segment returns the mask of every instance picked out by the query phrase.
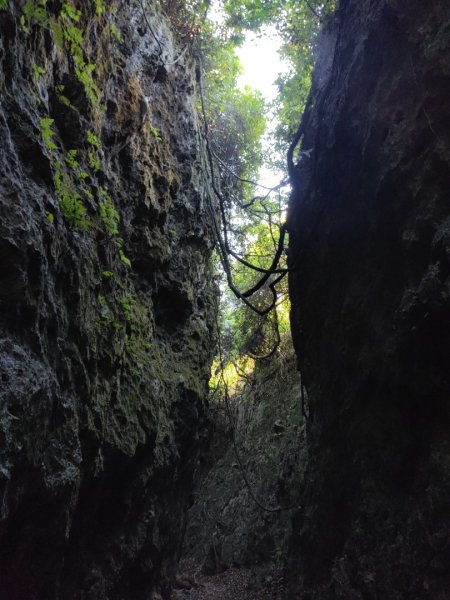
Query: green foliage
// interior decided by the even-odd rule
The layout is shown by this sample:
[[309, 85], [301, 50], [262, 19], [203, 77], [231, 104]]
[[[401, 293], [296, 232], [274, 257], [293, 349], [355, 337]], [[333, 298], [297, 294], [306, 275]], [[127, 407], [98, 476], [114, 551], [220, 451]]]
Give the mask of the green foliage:
[[[208, 124], [212, 148], [217, 156], [237, 176], [244, 179], [256, 179], [262, 163], [262, 139], [266, 126], [267, 107], [260, 93], [247, 87], [243, 89], [239, 88], [238, 83], [241, 67], [237, 54], [235, 39], [217, 31], [211, 24], [204, 29], [198, 42], [200, 49], [203, 53], [205, 114]], [[244, 198], [251, 194], [250, 188], [237, 179], [228, 177], [227, 187], [235, 194]]]
[[97, 16], [100, 16], [104, 14], [106, 10], [106, 4], [105, 0], [95, 0], [95, 7]]
[[123, 242], [122, 240], [118, 240], [117, 245], [120, 260], [126, 265], [126, 266], [131, 267], [131, 260], [126, 256], [124, 251], [123, 248]]
[[79, 167], [79, 163], [77, 160], [77, 156], [78, 152], [76, 149], [73, 149], [69, 150], [66, 157], [66, 161], [69, 166], [73, 168], [71, 169], [77, 170]]
[[32, 74], [34, 79], [36, 80], [45, 73], [45, 68], [40, 66], [33, 62], [31, 66]]
[[122, 310], [123, 315], [126, 320], [130, 321], [133, 313], [133, 309], [136, 303], [136, 296], [132, 294], [128, 293], [123, 296], [119, 299], [119, 303]]
[[62, 50], [64, 47], [65, 42], [64, 31], [62, 26], [59, 22], [54, 19], [51, 22], [51, 29], [54, 35], [54, 37], [55, 43], [58, 48]]
[[94, 172], [98, 171], [101, 167], [101, 163], [98, 156], [98, 152], [101, 148], [101, 143], [99, 139], [92, 131], [88, 130], [86, 134], [86, 138], [89, 145], [88, 154], [88, 159], [90, 167], [92, 168]]
[[80, 196], [74, 187], [70, 179], [62, 169], [56, 169], [54, 176], [54, 181], [60, 208], [64, 217], [71, 226], [85, 231], [90, 228], [91, 223], [87, 216], [86, 208]]
[[88, 130], [86, 134], [86, 138], [89, 145], [97, 149], [101, 149], [101, 143], [99, 139], [92, 131]]
[[79, 22], [82, 15], [81, 11], [75, 8], [75, 6], [71, 3], [67, 1], [64, 1], [61, 13], [62, 16], [75, 22]]
[[[86, 184], [87, 179], [101, 168], [100, 156], [101, 152], [101, 141], [91, 129], [86, 132], [86, 154], [80, 157], [77, 149], [71, 149], [62, 157], [55, 153], [59, 148], [55, 140], [54, 119], [45, 116], [39, 122], [43, 143], [48, 153], [52, 154], [55, 188], [61, 212], [64, 218], [72, 227], [85, 231], [94, 225], [87, 215], [87, 209], [82, 199], [82, 195], [94, 206], [95, 198], [92, 190]], [[76, 77], [83, 85], [92, 106], [102, 110], [99, 100], [99, 91], [94, 80], [95, 65], [88, 62], [85, 57], [84, 46], [83, 14], [76, 3], [66, 0], [56, 4], [60, 14], [50, 17], [46, 8], [47, 0], [25, 0], [20, 21], [23, 30], [28, 33], [33, 25], [47, 28], [53, 32], [55, 42], [58, 47], [69, 51]], [[110, 236], [114, 235], [119, 259], [127, 266], [131, 267], [131, 261], [125, 254], [123, 240], [117, 237], [119, 233], [120, 216], [105, 188], [100, 187], [98, 208], [101, 225]], [[58, 101], [65, 106], [77, 110], [64, 94], [64, 85], [57, 85], [56, 89]], [[107, 12], [107, 2], [103, 0], [94, 0], [95, 13], [100, 17]], [[35, 80], [45, 73], [45, 68], [33, 63], [30, 69]], [[121, 40], [121, 36], [115, 24], [110, 24], [110, 36], [117, 42]], [[8, 0], [0, 0], [0, 11], [9, 8]], [[157, 128], [150, 128], [156, 140], [161, 139]], [[54, 223], [55, 216], [47, 212], [46, 217], [49, 222]], [[106, 279], [112, 276], [112, 272], [106, 271], [102, 275]], [[117, 17], [117, 8], [113, 8], [111, 12]], [[89, 166], [90, 172], [85, 168], [87, 162]]]
[[8, 10], [9, 6], [9, 0], [0, 0], [0, 10]]
[[71, 167], [74, 172], [79, 179], [84, 180], [89, 177], [89, 173], [83, 169], [78, 160], [78, 152], [75, 148], [68, 151], [68, 152], [65, 158], [67, 165]]
[[[73, 3], [67, 0], [63, 1], [59, 19], [50, 19], [46, 7], [46, 0], [26, 0], [20, 21], [23, 31], [28, 33], [33, 23], [49, 28], [53, 31], [56, 45], [62, 49], [67, 42], [73, 62], [76, 76], [83, 85], [87, 96], [93, 105], [99, 105], [99, 91], [93, 77], [95, 66], [86, 61], [83, 49], [84, 37], [83, 30], [78, 26], [83, 16], [81, 10], [77, 9]], [[104, 0], [96, 0], [96, 14], [102, 14], [106, 7]], [[64, 97], [60, 97], [62, 102], [66, 103]]]
[[283, 40], [282, 55], [290, 64], [289, 72], [278, 79], [279, 93], [275, 105], [278, 124], [275, 135], [277, 144], [281, 151], [285, 151], [297, 128], [304, 108], [311, 84], [311, 76], [314, 57], [315, 41], [320, 30], [336, 9], [336, 0], [230, 0], [225, 0], [224, 9], [227, 15], [226, 26], [237, 33], [241, 33], [246, 30], [256, 31], [265, 25], [275, 26]]
[[103, 325], [107, 325], [111, 322], [113, 318], [113, 314], [104, 295], [102, 294], [98, 294], [97, 299], [98, 309], [100, 316]]
[[33, 22], [39, 25], [46, 25], [48, 22], [48, 14], [46, 8], [46, 0], [26, 0], [26, 1], [23, 7], [23, 13], [20, 19], [20, 22], [22, 29], [25, 33], [29, 33], [31, 26]]
[[116, 235], [120, 232], [118, 228], [120, 221], [120, 216], [115, 208], [111, 199], [109, 195], [106, 190], [102, 187], [99, 188], [101, 196], [100, 204], [99, 205], [100, 211], [100, 215], [104, 225], [109, 235]]
[[111, 23], [110, 26], [110, 33], [113, 40], [113, 41], [117, 42], [117, 43], [122, 41], [122, 37], [120, 32], [117, 27], [114, 23]]
[[92, 168], [94, 172], [100, 170], [101, 166], [100, 160], [99, 159], [94, 151], [90, 149], [89, 151], [88, 149], [88, 158], [90, 167]]
[[71, 55], [73, 60], [76, 77], [82, 84], [85, 90], [87, 96], [93, 105], [99, 105], [99, 91], [93, 78], [93, 74], [95, 70], [95, 65], [86, 62], [83, 49], [84, 36], [83, 31], [74, 23], [78, 23], [82, 15], [80, 11], [75, 9], [70, 3], [66, 2], [63, 7], [61, 15], [63, 17], [62, 34], [63, 38], [69, 46]]
[[[236, 256], [260, 269], [269, 269], [277, 247], [281, 224], [286, 217], [287, 194], [280, 189], [274, 193], [255, 187], [250, 181], [257, 181], [259, 170], [264, 158], [261, 140], [265, 126], [263, 114], [271, 113], [278, 123], [267, 161], [285, 172], [285, 157], [288, 145], [298, 127], [310, 88], [316, 38], [320, 29], [333, 12], [336, 2], [329, 0], [225, 0], [222, 4], [226, 15], [225, 23], [219, 26], [206, 22], [196, 34], [195, 42], [202, 57], [205, 73], [205, 85], [206, 115], [209, 126], [210, 144], [218, 161], [216, 168], [222, 196], [221, 209], [227, 224], [227, 236], [232, 252], [228, 259], [231, 276], [236, 287], [243, 291], [253, 288], [261, 277], [261, 273], [242, 265]], [[226, 360], [237, 361], [242, 353], [264, 357], [275, 348], [281, 334], [289, 329], [286, 278], [277, 284], [277, 308], [262, 316], [254, 312], [230, 294], [223, 296], [221, 306], [221, 326]], [[243, 40], [247, 30], [257, 32], [267, 25], [275, 28], [283, 40], [282, 55], [290, 66], [289, 71], [278, 79], [278, 97], [271, 107], [266, 106], [260, 96], [250, 89], [236, 89], [240, 68], [235, 49]], [[263, 286], [251, 295], [251, 302], [261, 312], [273, 302], [273, 294], [269, 286], [277, 276], [270, 275]], [[286, 258], [282, 255], [278, 268], [286, 268]], [[194, 16], [191, 23], [198, 24], [198, 19]]]
[[148, 124], [148, 127], [150, 131], [153, 136], [157, 141], [161, 141], [161, 136], [157, 128], [150, 124]]
[[62, 94], [59, 94], [58, 97], [58, 101], [62, 104], [68, 107], [74, 109], [74, 106], [73, 106], [68, 98]]
[[57, 149], [57, 145], [53, 140], [55, 133], [52, 128], [53, 122], [54, 124], [54, 119], [50, 118], [41, 118], [40, 121], [40, 129], [42, 138], [44, 145], [48, 152], [50, 152]]
[[46, 213], [46, 218], [49, 222], [53, 224], [55, 220], [55, 217], [53, 213], [49, 212]]
[[85, 63], [83, 58], [82, 60], [79, 56], [74, 56], [75, 66], [75, 72], [77, 77], [84, 87], [86, 94], [91, 101], [93, 105], [97, 105], [99, 102], [99, 92], [97, 86], [94, 81], [92, 75], [95, 70], [95, 65]]

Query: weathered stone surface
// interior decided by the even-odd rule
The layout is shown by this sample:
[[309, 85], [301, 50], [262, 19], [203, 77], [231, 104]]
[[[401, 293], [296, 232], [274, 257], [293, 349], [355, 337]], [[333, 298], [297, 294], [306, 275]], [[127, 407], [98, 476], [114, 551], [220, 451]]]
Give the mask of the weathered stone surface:
[[[146, 14], [159, 43], [149, 31], [138, 1], [121, 3], [116, 16], [111, 2], [73, 2], [83, 12], [78, 20], [60, 16], [61, 4], [49, 1], [44, 15], [20, 22], [20, 5], [12, 2], [8, 11], [0, 11], [0, 457], [0, 595], [10, 600], [73, 599], [147, 599], [158, 593], [166, 594], [183, 527], [184, 513], [206, 426], [205, 405], [212, 341], [209, 259], [212, 243], [205, 199], [209, 187], [202, 171], [203, 153], [195, 111], [195, 71], [188, 52], [174, 64], [183, 49], [170, 28], [170, 23], [150, 2]], [[61, 35], [61, 26], [78, 28], [82, 35], [79, 49]], [[85, 73], [75, 73], [81, 55]], [[95, 65], [93, 80], [86, 66]]]
[[[235, 437], [239, 460], [236, 454], [231, 426], [223, 400], [215, 409], [211, 448], [205, 458], [204, 474], [195, 493], [193, 505], [189, 512], [189, 519], [183, 553], [201, 565], [206, 573], [220, 572], [234, 565], [252, 567], [255, 575], [255, 586], [271, 585], [271, 569], [281, 565], [286, 555], [286, 542], [293, 508], [297, 503], [305, 456], [304, 432], [299, 401], [300, 387], [295, 357], [291, 344], [284, 344], [282, 352], [256, 366], [253, 380], [247, 383], [240, 394], [231, 399], [235, 423]], [[251, 488], [251, 494], [244, 480], [242, 469]], [[287, 510], [275, 510], [281, 507]]]
[[450, 151], [450, 7], [448, 2], [342, 0], [335, 21], [324, 35], [301, 149], [306, 151], [297, 167], [289, 219], [291, 266], [297, 269], [290, 277], [294, 342], [310, 397], [309, 458], [301, 510], [295, 515], [290, 546], [289, 575], [292, 582], [290, 599], [297, 592], [303, 600], [329, 599], [442, 600], [450, 597], [450, 434], [448, 350], [450, 346], [449, 211]]

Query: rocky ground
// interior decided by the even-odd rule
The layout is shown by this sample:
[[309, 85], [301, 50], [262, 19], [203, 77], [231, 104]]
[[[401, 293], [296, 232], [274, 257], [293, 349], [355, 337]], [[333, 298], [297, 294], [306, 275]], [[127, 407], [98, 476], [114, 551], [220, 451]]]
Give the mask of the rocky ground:
[[280, 567], [275, 565], [272, 570], [260, 570], [256, 567], [248, 568], [242, 568], [232, 567], [220, 573], [209, 575], [202, 574], [200, 567], [189, 561], [183, 561], [180, 565], [180, 569], [172, 595], [172, 600], [281, 600], [284, 596], [284, 586]]

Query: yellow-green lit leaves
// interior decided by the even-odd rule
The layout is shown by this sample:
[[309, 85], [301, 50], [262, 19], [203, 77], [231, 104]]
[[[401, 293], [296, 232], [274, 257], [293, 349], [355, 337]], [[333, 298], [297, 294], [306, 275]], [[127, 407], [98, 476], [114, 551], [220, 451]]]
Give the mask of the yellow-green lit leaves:
[[89, 177], [89, 173], [83, 169], [78, 160], [78, 152], [75, 148], [68, 151], [65, 159], [68, 166], [70, 166], [74, 172], [80, 180], [84, 180]]
[[[23, 13], [20, 19], [20, 22], [22, 29], [25, 33], [29, 33], [31, 26], [35, 23], [42, 26], [47, 25], [49, 17], [46, 8], [46, 0], [26, 0], [26, 1], [23, 7]], [[5, 9], [8, 8], [8, 3], [6, 3]]]
[[148, 124], [148, 127], [152, 136], [153, 136], [156, 141], [161, 141], [162, 139], [160, 133], [157, 128], [150, 124]]
[[110, 23], [110, 32], [113, 42], [118, 43], [122, 41], [122, 37], [120, 32], [117, 27], [114, 23]]
[[75, 8], [74, 5], [67, 1], [63, 2], [63, 6], [62, 8], [61, 15], [75, 22], [79, 22], [82, 15], [81, 11]]
[[104, 226], [108, 234], [112, 236], [116, 235], [120, 232], [118, 228], [120, 221], [120, 216], [115, 208], [111, 199], [109, 195], [106, 190], [102, 187], [100, 187], [99, 190], [101, 197], [99, 205], [100, 213], [101, 218]]
[[99, 153], [101, 149], [101, 143], [99, 139], [92, 131], [88, 130], [86, 134], [86, 139], [88, 143], [88, 159], [91, 169], [95, 172], [99, 170], [101, 166], [101, 163], [99, 157]]
[[43, 75], [45, 74], [45, 68], [40, 66], [35, 63], [32, 63], [31, 68], [33, 79], [36, 81]]
[[126, 266], [131, 267], [131, 261], [125, 254], [123, 248], [123, 241], [119, 240], [117, 244], [119, 257], [120, 259]]
[[95, 7], [97, 16], [102, 16], [106, 11], [106, 4], [105, 0], [95, 0]]
[[99, 149], [101, 148], [101, 143], [99, 139], [92, 131], [88, 130], [86, 134], [86, 138], [90, 146]]
[[41, 119], [39, 123], [40, 125], [40, 129], [43, 142], [45, 147], [48, 152], [52, 152], [52, 151], [57, 149], [57, 146], [53, 139], [55, 133], [52, 128], [53, 122], [54, 124], [54, 119], [46, 117]]
[[121, 307], [123, 315], [126, 320], [130, 320], [132, 315], [133, 308], [136, 302], [136, 297], [132, 294], [126, 294], [119, 299], [119, 303]]
[[[54, 174], [53, 178], [57, 197], [61, 212], [68, 223], [74, 227], [83, 230], [87, 230], [91, 224], [87, 216], [86, 208], [77, 189], [66, 171], [64, 163], [61, 159], [55, 158], [54, 154], [58, 147], [54, 140], [55, 132], [53, 129], [54, 119], [47, 117], [43, 117], [39, 122], [42, 139], [45, 147], [50, 156], [54, 170]], [[69, 151], [66, 160], [67, 164], [75, 169], [79, 166], [76, 160], [76, 151]], [[53, 223], [54, 216], [47, 213], [47, 219]]]
[[73, 168], [76, 171], [79, 167], [79, 162], [77, 161], [77, 157], [78, 151], [75, 149], [71, 149], [73, 150], [69, 150], [67, 154], [66, 159], [67, 164]]
[[91, 223], [87, 216], [86, 208], [79, 194], [74, 186], [71, 180], [64, 171], [57, 169], [54, 175], [54, 181], [59, 204], [62, 213], [67, 222], [74, 227], [85, 231], [90, 227]]
[[[55, 14], [53, 10], [51, 15], [47, 9], [47, 0], [25, 0], [22, 9], [22, 14], [20, 18], [20, 24], [23, 31], [28, 34], [32, 26], [36, 25], [47, 29], [53, 33], [55, 45], [61, 50], [68, 49], [71, 56], [76, 77], [84, 87], [85, 92], [93, 107], [104, 111], [104, 107], [100, 104], [100, 92], [94, 78], [95, 64], [89, 62], [84, 51], [85, 41], [83, 26], [83, 13], [71, 0], [64, 0], [59, 6], [59, 13]], [[98, 17], [106, 16], [108, 7], [106, 0], [94, 0], [95, 12]], [[121, 35], [115, 23], [110, 23], [108, 26], [112, 43], [117, 43], [121, 41]], [[9, 0], [0, 0], [0, 10], [9, 10]], [[112, 9], [111, 14], [117, 17], [117, 10]], [[66, 103], [63, 96], [61, 102]]]
[[85, 58], [85, 54], [83, 50], [84, 34], [82, 30], [78, 25], [82, 15], [81, 11], [75, 9], [73, 5], [68, 2], [64, 2], [61, 14], [62, 22], [62, 34], [64, 41], [68, 44], [74, 65], [75, 73], [77, 78], [83, 86], [87, 96], [93, 105], [99, 105], [99, 90], [93, 78], [93, 74], [95, 70], [95, 65], [88, 62]]

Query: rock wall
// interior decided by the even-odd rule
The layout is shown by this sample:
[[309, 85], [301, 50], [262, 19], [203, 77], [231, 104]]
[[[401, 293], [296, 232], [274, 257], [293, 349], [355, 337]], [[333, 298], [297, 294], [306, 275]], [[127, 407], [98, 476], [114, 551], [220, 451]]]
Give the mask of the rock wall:
[[303, 600], [324, 599], [443, 600], [450, 597], [450, 433], [448, 352], [450, 345], [450, 225], [448, 196], [450, 176], [450, 5], [446, 1], [342, 0], [335, 18], [322, 36], [311, 98], [304, 119], [304, 130], [289, 216], [292, 313], [292, 327], [296, 349], [309, 394], [308, 463], [301, 510], [295, 515], [288, 568], [292, 596], [296, 591]]
[[[254, 584], [258, 587], [271, 585], [273, 577], [272, 571], [281, 566], [286, 554], [286, 546], [293, 506], [296, 506], [302, 475], [301, 465], [305, 464], [305, 441], [302, 415], [298, 401], [300, 383], [292, 345], [284, 342], [280, 352], [256, 365], [255, 370], [241, 390], [231, 398], [236, 445], [239, 455], [238, 459], [233, 441], [233, 433], [223, 400], [210, 408], [216, 413], [211, 420], [214, 426], [211, 434], [212, 442], [208, 453], [205, 457], [206, 464], [189, 512], [189, 519], [184, 546], [184, 555], [194, 560], [208, 574], [215, 574], [235, 565], [253, 568]], [[251, 493], [243, 478], [242, 469], [251, 488]]]
[[0, 596], [9, 600], [144, 599], [166, 597], [184, 522], [185, 508], [206, 427], [205, 404], [212, 340], [209, 256], [212, 246], [203, 153], [195, 111], [195, 64], [171, 29], [170, 21], [153, 2], [103, 0], [64, 2], [30, 0], [21, 3], [2, 0], [0, 7], [0, 493]]

